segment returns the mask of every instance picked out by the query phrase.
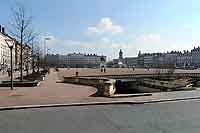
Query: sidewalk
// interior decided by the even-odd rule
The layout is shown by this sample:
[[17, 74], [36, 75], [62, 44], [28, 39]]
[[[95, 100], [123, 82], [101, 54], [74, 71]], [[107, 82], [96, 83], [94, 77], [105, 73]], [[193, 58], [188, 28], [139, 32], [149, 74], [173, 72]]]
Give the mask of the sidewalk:
[[87, 86], [81, 86], [69, 84], [60, 83], [56, 83], [57, 78], [57, 74], [56, 72], [52, 72], [49, 76], [48, 74], [47, 80], [43, 81], [41, 81], [40, 85], [37, 87], [15, 87], [16, 90], [12, 91], [11, 91], [9, 87], [1, 87], [0, 90], [0, 106], [20, 105], [35, 104], [59, 103], [65, 101], [69, 101], [72, 99], [83, 99], [88, 97], [93, 94], [96, 93], [96, 88], [91, 87]]
[[[168, 92], [164, 92], [152, 93], [152, 95], [150, 96], [135, 97], [123, 98], [123, 101], [134, 101], [136, 103], [152, 103], [157, 102], [172, 101], [181, 100], [196, 99], [200, 99], [200, 90], [193, 90], [191, 91], [180, 91]], [[116, 99], [118, 100], [121, 98]]]

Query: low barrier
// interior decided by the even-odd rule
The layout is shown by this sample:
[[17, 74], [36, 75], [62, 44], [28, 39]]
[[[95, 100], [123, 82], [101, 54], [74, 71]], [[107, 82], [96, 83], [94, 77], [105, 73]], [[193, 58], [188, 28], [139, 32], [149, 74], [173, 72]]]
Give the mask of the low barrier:
[[[23, 82], [19, 81], [13, 81], [13, 86], [16, 87], [35, 87], [39, 85], [40, 83], [40, 81], [39, 80], [36, 80], [32, 81], [21, 81]], [[0, 83], [0, 87], [10, 87], [11, 86], [11, 82], [9, 81], [1, 81]]]
[[110, 97], [108, 96], [113, 96], [116, 90], [115, 85], [116, 80], [112, 79], [104, 78], [86, 77], [64, 77], [64, 81], [62, 82], [67, 83], [69, 83], [82, 85], [93, 86], [97, 88], [99, 92], [98, 93], [103, 96]]
[[141, 73], [143, 74], [125, 74], [117, 75], [119, 74], [107, 75], [97, 75], [83, 76], [80, 77], [89, 77], [104, 78], [102, 77], [108, 78], [112, 78], [116, 79], [121, 78], [119, 79], [124, 78], [140, 78], [151, 77], [155, 76], [156, 78], [156, 76], [163, 77], [177, 77], [175, 78], [180, 77], [189, 77], [196, 78], [200, 78], [200, 73], [176, 73], [170, 74], [164, 73], [156, 74], [158, 73], [145, 74]]

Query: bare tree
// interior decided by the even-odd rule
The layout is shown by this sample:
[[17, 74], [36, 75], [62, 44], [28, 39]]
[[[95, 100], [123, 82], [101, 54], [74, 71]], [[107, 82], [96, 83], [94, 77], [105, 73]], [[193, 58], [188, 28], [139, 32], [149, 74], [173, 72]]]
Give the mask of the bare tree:
[[31, 42], [31, 57], [32, 61], [31, 62], [32, 66], [31, 64], [32, 69], [32, 73], [33, 73], [37, 72], [35, 71], [37, 67], [38, 68], [40, 66], [37, 66], [39, 62], [36, 60], [38, 60], [37, 57], [38, 56], [40, 52], [39, 49], [40, 49], [39, 44], [39, 39], [38, 38], [34, 38]]
[[22, 82], [23, 78], [23, 52], [25, 45], [29, 45], [32, 40], [38, 35], [34, 33], [32, 26], [32, 17], [27, 15], [26, 9], [25, 8], [22, 4], [18, 3], [17, 2], [14, 8], [12, 8], [12, 14], [11, 18], [9, 22], [9, 28], [8, 26], [9, 31], [14, 38], [19, 42], [20, 42], [20, 75], [20, 79]]
[[[39, 38], [37, 38], [33, 40], [31, 44], [32, 44], [31, 48], [32, 47], [31, 51], [32, 49], [31, 53], [32, 61], [32, 69], [33, 71], [31, 72], [35, 73], [35, 72], [39, 73], [39, 71], [43, 64], [42, 52], [43, 52], [41, 48]], [[38, 35], [37, 37], [39, 37]]]

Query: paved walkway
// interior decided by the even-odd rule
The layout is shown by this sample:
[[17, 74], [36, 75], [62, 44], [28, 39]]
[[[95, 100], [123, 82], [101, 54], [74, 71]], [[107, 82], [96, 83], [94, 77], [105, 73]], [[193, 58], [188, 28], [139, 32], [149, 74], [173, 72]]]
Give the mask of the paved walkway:
[[0, 90], [0, 106], [17, 105], [37, 104], [55, 103], [59, 103], [63, 101], [75, 99], [82, 99], [86, 98], [95, 93], [96, 93], [96, 88], [91, 87], [87, 86], [81, 86], [77, 85], [60, 83], [56, 83], [57, 79], [57, 72], [53, 72], [49, 75], [48, 75], [46, 80], [41, 82], [39, 86], [37, 87], [15, 87], [16, 90], [13, 91], [9, 90], [9, 87], [1, 87]]

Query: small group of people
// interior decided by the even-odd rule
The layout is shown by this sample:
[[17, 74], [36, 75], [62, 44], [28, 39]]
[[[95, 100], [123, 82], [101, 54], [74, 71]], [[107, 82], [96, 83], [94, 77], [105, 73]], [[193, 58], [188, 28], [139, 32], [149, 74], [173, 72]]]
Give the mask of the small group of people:
[[104, 73], [106, 72], [106, 67], [104, 66], [101, 67], [101, 72], [105, 72]]

